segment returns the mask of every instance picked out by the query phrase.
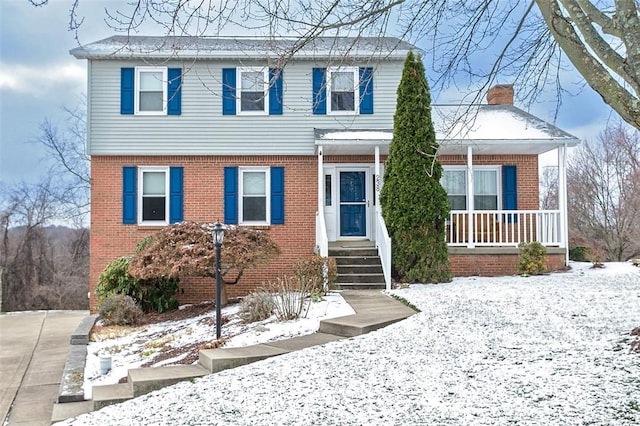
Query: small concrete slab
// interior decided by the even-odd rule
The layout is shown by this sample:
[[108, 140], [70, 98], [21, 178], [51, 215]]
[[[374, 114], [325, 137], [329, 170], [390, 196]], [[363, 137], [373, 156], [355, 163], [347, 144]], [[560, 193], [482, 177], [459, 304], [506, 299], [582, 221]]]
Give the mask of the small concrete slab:
[[87, 413], [91, 412], [93, 409], [93, 401], [84, 401], [80, 402], [65, 403], [59, 404], [60, 403], [53, 404], [53, 409], [51, 419], [51, 424], [58, 422], [66, 420]]
[[128, 383], [132, 386], [134, 398], [148, 393], [179, 382], [207, 375], [210, 372], [201, 365], [178, 365], [174, 366], [168, 366], [152, 368], [137, 368], [128, 370]]
[[71, 334], [70, 343], [72, 345], [88, 345], [89, 341], [89, 337], [91, 330], [94, 325], [98, 315], [96, 314], [85, 317], [76, 328], [72, 335]]
[[289, 352], [288, 350], [278, 348], [264, 344], [245, 347], [231, 348], [221, 348], [205, 350], [201, 350], [199, 354], [199, 364], [206, 368], [209, 372], [214, 373], [254, 362]]
[[315, 334], [306, 335], [283, 340], [265, 343], [266, 345], [289, 351], [295, 351], [310, 347], [324, 344], [330, 342], [342, 339], [342, 337], [336, 335], [321, 333], [313, 333]]
[[133, 398], [133, 391], [131, 387], [127, 382], [122, 384], [117, 384], [94, 386], [92, 390], [93, 410], [98, 410], [104, 407], [126, 401]]

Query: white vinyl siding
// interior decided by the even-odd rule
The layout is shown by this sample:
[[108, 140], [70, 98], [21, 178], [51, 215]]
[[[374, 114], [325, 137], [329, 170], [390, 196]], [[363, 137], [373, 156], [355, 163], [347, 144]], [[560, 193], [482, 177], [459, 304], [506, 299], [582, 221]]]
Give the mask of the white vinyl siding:
[[[387, 61], [374, 67], [374, 86], [375, 114], [352, 115], [312, 115], [312, 68], [325, 67], [328, 64], [307, 60], [292, 61], [283, 70], [283, 115], [244, 115], [222, 116], [221, 79], [222, 69], [238, 67], [239, 62], [227, 61], [197, 60], [182, 78], [182, 110], [180, 116], [129, 116], [120, 114], [120, 67], [132, 67], [131, 61], [93, 60], [90, 67], [89, 108], [91, 120], [88, 139], [90, 155], [315, 155], [314, 128], [325, 129], [392, 129], [397, 87], [401, 76], [403, 61]], [[179, 67], [183, 64], [168, 62], [166, 68]], [[246, 64], [242, 66], [264, 66], [264, 63]]]

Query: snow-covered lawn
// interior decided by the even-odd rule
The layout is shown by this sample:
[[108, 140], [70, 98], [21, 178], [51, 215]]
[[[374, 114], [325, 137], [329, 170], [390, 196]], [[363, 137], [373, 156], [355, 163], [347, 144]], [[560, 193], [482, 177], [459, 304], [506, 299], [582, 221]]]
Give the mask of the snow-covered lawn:
[[535, 277], [461, 278], [443, 285], [416, 285], [394, 292], [418, 306], [423, 312], [370, 334], [299, 351], [176, 385], [64, 423], [80, 425], [130, 424], [158, 425], [189, 424], [246, 425], [460, 425], [530, 424], [541, 425], [591, 424], [634, 424], [640, 421], [640, 354], [629, 351], [629, 332], [640, 323], [640, 270], [628, 264], [607, 264], [605, 269], [591, 271], [586, 264], [575, 264], [572, 272]]

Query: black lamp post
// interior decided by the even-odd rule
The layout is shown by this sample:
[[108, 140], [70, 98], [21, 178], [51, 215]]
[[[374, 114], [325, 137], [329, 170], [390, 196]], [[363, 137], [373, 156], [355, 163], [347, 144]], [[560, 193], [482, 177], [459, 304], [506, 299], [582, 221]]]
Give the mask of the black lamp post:
[[221, 248], [224, 240], [225, 228], [218, 220], [213, 226], [212, 237], [216, 250], [216, 299], [215, 303], [216, 307], [216, 339], [220, 339], [221, 335], [221, 295], [222, 291], [221, 280], [221, 263], [220, 259], [221, 255]]

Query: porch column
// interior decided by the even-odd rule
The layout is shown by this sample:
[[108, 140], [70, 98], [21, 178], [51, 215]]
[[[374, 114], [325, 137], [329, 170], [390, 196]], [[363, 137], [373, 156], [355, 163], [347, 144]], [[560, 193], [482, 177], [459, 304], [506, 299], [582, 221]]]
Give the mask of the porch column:
[[472, 147], [468, 145], [467, 152], [467, 209], [468, 213], [467, 217], [468, 223], [468, 239], [467, 248], [475, 248], [474, 225], [474, 220], [473, 216], [474, 208], [474, 189], [473, 170]]
[[560, 239], [560, 247], [561, 247], [566, 249], [565, 262], [568, 266], [569, 259], [568, 242], [568, 214], [567, 191], [567, 178], [566, 174], [567, 166], [566, 168], [567, 158], [567, 147], [566, 144], [558, 148], [558, 207], [560, 211], [560, 220], [561, 234], [559, 235]]
[[318, 189], [317, 193], [318, 199], [318, 209], [317, 207], [318, 214], [324, 214], [323, 209], [324, 203], [323, 196], [324, 190], [323, 185], [324, 181], [323, 156], [323, 146], [319, 145], [317, 150], [318, 154]]
[[374, 191], [375, 191], [374, 198], [375, 196], [376, 213], [380, 212], [380, 203], [379, 196], [381, 187], [380, 166], [380, 150], [378, 144], [375, 147], [375, 166], [374, 171], [375, 175], [374, 180], [375, 184]]

